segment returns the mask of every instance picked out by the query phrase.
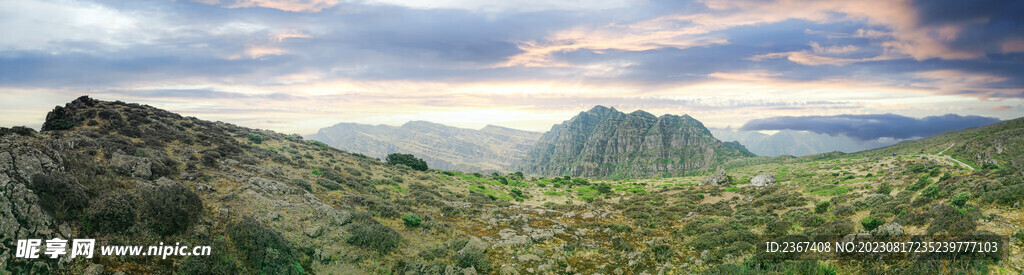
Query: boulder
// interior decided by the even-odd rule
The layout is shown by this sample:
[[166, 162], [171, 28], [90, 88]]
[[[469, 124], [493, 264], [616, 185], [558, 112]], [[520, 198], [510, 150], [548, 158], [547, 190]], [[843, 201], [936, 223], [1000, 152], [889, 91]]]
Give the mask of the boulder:
[[754, 187], [766, 187], [772, 185], [776, 183], [776, 179], [774, 175], [768, 174], [756, 174], [750, 181], [750, 185]]

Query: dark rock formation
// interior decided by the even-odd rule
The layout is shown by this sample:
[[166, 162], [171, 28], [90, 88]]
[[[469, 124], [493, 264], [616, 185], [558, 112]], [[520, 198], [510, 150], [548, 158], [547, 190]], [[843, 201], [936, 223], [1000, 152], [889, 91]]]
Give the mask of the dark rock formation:
[[583, 112], [569, 120], [555, 126], [542, 136], [519, 167], [525, 173], [553, 176], [568, 175], [572, 176], [618, 178], [682, 175], [698, 173], [732, 158], [754, 156], [738, 145], [727, 146], [714, 138], [701, 122], [688, 116], [665, 115], [658, 117], [641, 110], [626, 114], [611, 108], [597, 106], [590, 110]]

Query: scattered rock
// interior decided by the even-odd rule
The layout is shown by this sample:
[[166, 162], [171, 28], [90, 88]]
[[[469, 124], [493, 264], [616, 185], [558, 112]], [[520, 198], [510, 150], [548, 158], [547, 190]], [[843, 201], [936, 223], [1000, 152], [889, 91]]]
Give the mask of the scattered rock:
[[750, 185], [754, 187], [766, 187], [772, 185], [776, 183], [776, 179], [774, 175], [768, 174], [758, 174], [753, 177], [750, 181]]

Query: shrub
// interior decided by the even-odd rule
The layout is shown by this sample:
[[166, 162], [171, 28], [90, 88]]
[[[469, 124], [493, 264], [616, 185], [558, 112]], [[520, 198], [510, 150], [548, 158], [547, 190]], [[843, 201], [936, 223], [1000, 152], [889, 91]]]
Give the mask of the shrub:
[[350, 234], [346, 241], [350, 244], [373, 250], [381, 254], [386, 254], [398, 246], [401, 241], [401, 235], [391, 228], [375, 222], [365, 224], [356, 224], [349, 230]]
[[103, 233], [112, 233], [121, 232], [133, 226], [136, 220], [135, 204], [131, 193], [124, 193], [112, 194], [105, 196], [98, 201], [98, 205], [92, 207], [88, 221], [90, 226], [90, 230]]
[[774, 236], [774, 237], [786, 235], [789, 231], [792, 226], [790, 222], [782, 220], [775, 220], [768, 223], [765, 230], [765, 234], [769, 236]]
[[821, 214], [827, 212], [831, 204], [830, 201], [820, 201], [822, 202], [818, 202], [815, 206], [815, 212], [819, 214]]
[[397, 165], [401, 164], [409, 167], [415, 170], [424, 171], [428, 170], [427, 164], [424, 160], [417, 158], [411, 154], [393, 153], [386, 156], [386, 161], [388, 164]]
[[942, 177], [939, 178], [939, 182], [944, 181], [949, 179], [952, 178], [952, 174], [948, 172], [945, 172]]
[[202, 201], [196, 194], [186, 187], [176, 182], [168, 184], [162, 184], [153, 188], [142, 197], [143, 210], [148, 214], [149, 225], [152, 230], [160, 235], [169, 236], [183, 231], [187, 229], [202, 215], [203, 207]]
[[922, 175], [922, 176], [918, 178], [917, 182], [913, 185], [907, 188], [909, 190], [916, 191], [921, 189], [933, 183], [932, 182], [927, 176]]
[[28, 188], [34, 192], [40, 199], [39, 201], [43, 208], [50, 211], [57, 220], [67, 220], [75, 218], [88, 206], [88, 196], [85, 187], [80, 184], [74, 177], [63, 172], [53, 172], [53, 173], [33, 175]]
[[320, 176], [324, 174], [321, 170], [317, 169], [313, 169], [311, 172], [311, 174], [318, 176]]
[[252, 142], [256, 144], [261, 144], [263, 141], [263, 136], [258, 134], [254, 134], [250, 133], [249, 135], [248, 133], [248, 139]]
[[885, 221], [876, 217], [865, 217], [865, 218], [861, 220], [861, 224], [864, 228], [865, 230], [870, 231], [871, 231], [884, 224], [886, 222]]
[[421, 225], [422, 220], [418, 215], [411, 213], [402, 216], [401, 218], [403, 222], [406, 227], [417, 227]]
[[838, 205], [832, 209], [833, 216], [834, 215], [838, 217], [847, 217], [852, 215], [856, 213], [855, 209], [851, 206], [847, 204], [841, 204], [843, 205]]
[[935, 184], [931, 184], [922, 191], [922, 196], [927, 197], [934, 199], [938, 196], [939, 192], [938, 188]]
[[969, 200], [973, 197], [972, 196], [971, 194], [967, 192], [961, 192], [951, 197], [950, 202], [954, 205], [958, 207], [963, 207], [967, 202]]
[[881, 194], [885, 194], [887, 195], [891, 193], [892, 189], [891, 185], [887, 182], [883, 182], [877, 187], [876, 192], [876, 193]]
[[652, 247], [646, 251], [654, 258], [656, 262], [664, 262], [670, 259], [675, 255], [675, 251], [671, 249], [668, 245], [663, 244], [659, 244]]
[[270, 227], [250, 217], [246, 217], [239, 222], [229, 226], [228, 233], [235, 245], [236, 250], [244, 254], [248, 264], [254, 269], [260, 271], [252, 273], [269, 274], [304, 274], [304, 269], [298, 260], [295, 249], [281, 234]]

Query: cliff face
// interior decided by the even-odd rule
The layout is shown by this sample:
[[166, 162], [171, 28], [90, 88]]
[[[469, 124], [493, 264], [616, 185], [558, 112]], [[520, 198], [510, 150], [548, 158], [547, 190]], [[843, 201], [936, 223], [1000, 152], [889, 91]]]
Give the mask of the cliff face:
[[597, 106], [553, 127], [549, 132], [545, 133], [529, 152], [525, 160], [517, 166], [525, 173], [552, 176], [610, 177], [615, 178], [679, 175], [706, 170], [727, 159], [753, 155], [740, 146], [727, 146], [714, 138], [702, 123], [688, 116], [665, 115], [658, 117], [641, 110], [626, 114], [611, 108]]
[[307, 137], [346, 151], [355, 152], [382, 159], [390, 153], [408, 153], [425, 160], [430, 168], [446, 170], [479, 171], [509, 170], [512, 163], [523, 158], [531, 146], [539, 137], [540, 133], [524, 131], [490, 125], [479, 130], [458, 128], [424, 121], [411, 121], [399, 127], [383, 125], [371, 125], [351, 123], [343, 123], [322, 129], [316, 134]]

